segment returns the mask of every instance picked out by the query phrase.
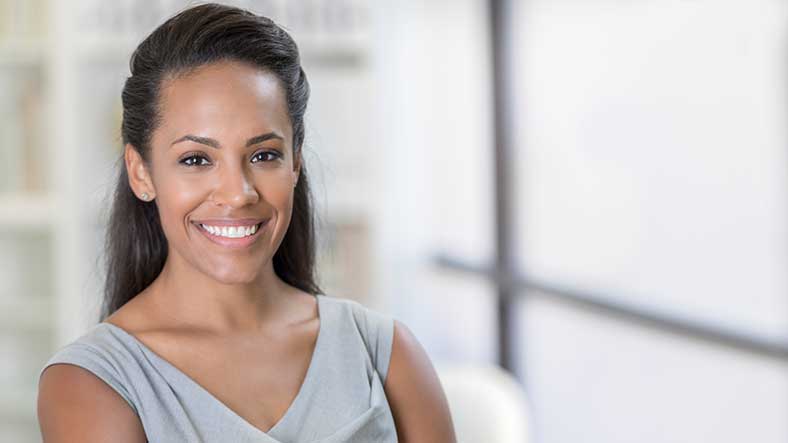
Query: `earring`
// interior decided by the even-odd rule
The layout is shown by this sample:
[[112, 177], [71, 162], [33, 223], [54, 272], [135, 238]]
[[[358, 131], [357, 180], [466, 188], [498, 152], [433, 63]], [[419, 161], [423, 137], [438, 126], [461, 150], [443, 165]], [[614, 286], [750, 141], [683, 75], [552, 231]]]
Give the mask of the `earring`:
[[141, 196], [141, 197], [144, 201], [148, 201], [149, 197], [149, 195], [147, 193], [143, 192]]

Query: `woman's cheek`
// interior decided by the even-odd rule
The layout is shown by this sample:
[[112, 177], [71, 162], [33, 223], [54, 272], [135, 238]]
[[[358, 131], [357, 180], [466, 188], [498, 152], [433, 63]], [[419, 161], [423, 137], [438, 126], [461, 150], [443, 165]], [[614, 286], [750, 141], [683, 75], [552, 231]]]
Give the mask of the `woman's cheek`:
[[195, 180], [174, 180], [171, 176], [170, 179], [162, 181], [157, 188], [157, 201], [159, 205], [159, 212], [165, 232], [171, 233], [173, 227], [181, 227], [190, 213], [203, 202], [204, 188], [205, 184]]
[[294, 193], [293, 192], [294, 188], [292, 182], [280, 180], [272, 184], [270, 183], [262, 188], [262, 197], [267, 203], [280, 209], [284, 209], [289, 205]]

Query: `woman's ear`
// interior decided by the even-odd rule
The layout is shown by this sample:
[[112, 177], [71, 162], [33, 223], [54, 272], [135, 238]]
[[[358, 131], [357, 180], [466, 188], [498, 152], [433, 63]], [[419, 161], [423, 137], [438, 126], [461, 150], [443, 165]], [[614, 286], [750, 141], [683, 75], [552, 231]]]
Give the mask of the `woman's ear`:
[[126, 144], [124, 154], [125, 165], [128, 173], [129, 184], [133, 192], [141, 199], [145, 201], [149, 201], [155, 198], [155, 189], [144, 161], [138, 151], [130, 144]]

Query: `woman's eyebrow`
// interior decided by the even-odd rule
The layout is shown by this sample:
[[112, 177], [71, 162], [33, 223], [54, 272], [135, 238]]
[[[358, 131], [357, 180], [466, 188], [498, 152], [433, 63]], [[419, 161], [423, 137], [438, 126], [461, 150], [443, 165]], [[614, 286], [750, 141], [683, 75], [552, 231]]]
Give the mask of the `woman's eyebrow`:
[[[171, 143], [171, 146], [184, 141], [190, 141], [212, 147], [218, 149], [222, 148], [220, 144], [216, 139], [188, 134]], [[274, 132], [271, 132], [263, 134], [250, 138], [246, 143], [246, 147], [254, 145], [270, 139], [276, 139], [285, 140], [282, 136]]]

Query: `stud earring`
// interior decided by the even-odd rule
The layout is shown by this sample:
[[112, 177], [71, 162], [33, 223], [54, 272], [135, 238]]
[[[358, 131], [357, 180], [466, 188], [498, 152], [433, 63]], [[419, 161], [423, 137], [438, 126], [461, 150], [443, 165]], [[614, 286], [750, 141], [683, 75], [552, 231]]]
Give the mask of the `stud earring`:
[[142, 199], [146, 201], [148, 201], [149, 197], [149, 195], [148, 194], [143, 192], [141, 196]]

